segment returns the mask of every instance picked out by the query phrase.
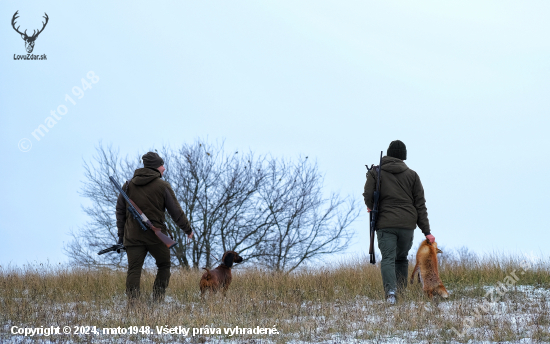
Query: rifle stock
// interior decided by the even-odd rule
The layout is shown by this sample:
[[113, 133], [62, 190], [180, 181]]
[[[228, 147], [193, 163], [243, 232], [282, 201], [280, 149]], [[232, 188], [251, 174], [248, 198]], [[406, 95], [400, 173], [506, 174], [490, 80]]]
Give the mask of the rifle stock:
[[[370, 233], [370, 244], [369, 248], [370, 262], [373, 264], [375, 264], [374, 247], [374, 229], [373, 231], [371, 226]], [[370, 220], [372, 223], [372, 214], [370, 214]]]
[[[150, 220], [145, 217], [147, 219], [143, 221], [154, 233], [168, 248], [172, 248], [173, 246], [177, 245], [177, 242], [172, 239], [161, 231], [162, 230], [158, 228], [153, 225]], [[143, 218], [144, 214], [138, 206], [130, 199], [129, 200], [130, 202], [134, 208], [138, 211], [139, 215]]]

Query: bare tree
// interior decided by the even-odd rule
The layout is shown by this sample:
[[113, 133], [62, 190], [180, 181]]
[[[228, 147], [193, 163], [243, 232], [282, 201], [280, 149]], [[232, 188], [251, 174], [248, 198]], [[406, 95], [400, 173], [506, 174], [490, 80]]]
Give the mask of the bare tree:
[[139, 157], [120, 159], [119, 152], [111, 147], [104, 147], [100, 144], [92, 162], [84, 162], [85, 176], [86, 181], [80, 193], [84, 197], [88, 198], [91, 202], [91, 206], [83, 206], [84, 212], [90, 217], [90, 221], [85, 225], [77, 230], [70, 233], [73, 239], [65, 248], [65, 252], [74, 263], [87, 266], [98, 266], [102, 265], [120, 267], [126, 265], [126, 259], [122, 255], [106, 254], [98, 257], [97, 252], [117, 242], [118, 238], [118, 231], [116, 226], [115, 209], [118, 193], [110, 183], [109, 176], [114, 176], [119, 180], [127, 180], [131, 178], [135, 169], [139, 166], [141, 161]]
[[[260, 192], [265, 204], [274, 220], [266, 238], [257, 247], [259, 261], [275, 270], [292, 271], [305, 261], [327, 254], [339, 252], [345, 249], [352, 237], [352, 233], [347, 230], [350, 224], [357, 218], [359, 211], [356, 202], [352, 200], [342, 200], [338, 195], [332, 194], [327, 200], [322, 196], [322, 177], [318, 174], [317, 166], [309, 163], [307, 157], [294, 164], [289, 162], [274, 160], [270, 161], [268, 168], [269, 174]], [[342, 210], [344, 204], [348, 206]]]
[[[319, 174], [317, 165], [302, 157], [297, 162], [269, 157], [256, 156], [252, 153], [227, 152], [223, 144], [211, 144], [198, 140], [194, 143], [177, 149], [164, 147], [159, 154], [164, 157], [166, 170], [164, 177], [172, 186], [177, 197], [195, 232], [194, 241], [188, 241], [185, 235], [168, 216], [165, 221], [179, 243], [172, 251], [174, 265], [186, 268], [198, 268], [205, 265], [210, 267], [227, 250], [235, 250], [248, 261], [279, 271], [292, 271], [305, 262], [329, 254], [344, 251], [352, 237], [350, 225], [358, 217], [360, 209], [354, 200], [342, 199], [334, 193], [325, 199], [322, 190], [323, 177]], [[125, 264], [120, 257], [113, 255], [100, 261], [95, 253], [98, 248], [107, 246], [116, 240], [116, 223], [114, 213], [117, 194], [110, 184], [107, 176], [116, 172], [126, 180], [131, 178], [139, 159], [121, 159], [114, 150], [100, 145], [94, 165], [85, 163], [86, 173], [82, 195], [90, 199], [93, 205], [84, 209], [91, 218], [91, 222], [73, 234], [74, 239], [65, 250], [75, 263], [88, 264], [107, 264], [118, 266]]]

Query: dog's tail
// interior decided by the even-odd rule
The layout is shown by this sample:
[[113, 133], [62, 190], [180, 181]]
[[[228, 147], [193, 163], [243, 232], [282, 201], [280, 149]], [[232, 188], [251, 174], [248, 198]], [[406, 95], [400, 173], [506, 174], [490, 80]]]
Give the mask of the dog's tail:
[[202, 268], [205, 270], [206, 270], [206, 274], [205, 278], [206, 280], [210, 280], [212, 277], [209, 269], [205, 267]]

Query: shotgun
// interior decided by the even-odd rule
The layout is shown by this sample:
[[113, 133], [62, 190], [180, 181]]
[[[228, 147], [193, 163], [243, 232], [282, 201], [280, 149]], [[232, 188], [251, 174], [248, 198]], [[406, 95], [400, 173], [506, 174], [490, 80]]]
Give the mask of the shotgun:
[[376, 261], [375, 256], [374, 242], [376, 223], [378, 216], [379, 209], [380, 191], [381, 168], [383, 151], [381, 151], [380, 158], [380, 164], [377, 166], [371, 165], [371, 169], [366, 165], [367, 169], [369, 172], [373, 169], [375, 170], [377, 179], [376, 180], [376, 188], [373, 195], [374, 205], [373, 203], [373, 208], [369, 214], [370, 216], [370, 244], [369, 249], [370, 263], [375, 265]]
[[128, 210], [140, 225], [145, 232], [149, 228], [153, 231], [158, 238], [169, 248], [170, 248], [176, 245], [178, 243], [165, 234], [161, 232], [159, 228], [154, 227], [150, 220], [146, 216], [133, 201], [129, 198], [120, 185], [112, 176], [109, 176], [110, 180], [115, 187], [125, 199], [128, 205]]

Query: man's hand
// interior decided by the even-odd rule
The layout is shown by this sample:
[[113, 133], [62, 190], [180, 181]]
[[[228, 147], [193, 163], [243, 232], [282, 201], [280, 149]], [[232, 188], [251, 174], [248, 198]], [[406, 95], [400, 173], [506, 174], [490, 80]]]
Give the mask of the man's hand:
[[118, 242], [116, 243], [122, 245], [123, 243], [123, 236], [120, 236]]
[[371, 210], [371, 209], [367, 207], [367, 210], [370, 214]]
[[195, 233], [192, 232], [187, 236], [190, 240], [191, 239], [193, 238], [193, 234]]
[[426, 236], [426, 237], [430, 242], [431, 243], [435, 242], [435, 237], [431, 234], [427, 235]]

